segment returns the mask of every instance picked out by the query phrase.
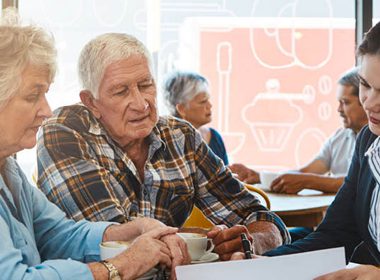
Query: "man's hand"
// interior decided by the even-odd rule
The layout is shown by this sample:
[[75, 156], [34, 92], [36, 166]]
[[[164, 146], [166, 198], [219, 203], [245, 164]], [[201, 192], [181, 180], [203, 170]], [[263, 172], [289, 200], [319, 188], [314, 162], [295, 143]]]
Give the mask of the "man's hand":
[[351, 280], [375, 280], [380, 279], [380, 269], [374, 266], [370, 265], [360, 265], [360, 266], [350, 269], [344, 269], [318, 277], [314, 280], [336, 280], [340, 279]]
[[260, 183], [259, 173], [251, 169], [250, 169], [242, 164], [233, 164], [229, 166], [229, 167], [232, 173], [238, 174], [237, 175], [237, 177], [239, 180], [249, 184], [255, 184]]
[[[208, 232], [207, 236], [212, 239], [215, 246], [214, 250], [219, 256], [221, 260], [230, 260], [233, 253], [236, 252], [243, 252], [242, 243], [240, 237], [241, 233], [245, 233], [252, 244], [253, 240], [246, 226], [238, 225], [228, 228], [223, 225], [218, 225], [220, 226], [215, 226], [212, 230]], [[254, 253], [254, 249], [252, 247], [253, 251]]]
[[179, 236], [175, 234], [171, 234], [173, 235], [167, 235], [160, 239], [167, 245], [169, 249], [172, 257], [171, 274], [171, 279], [176, 279], [175, 271], [175, 267], [179, 265], [188, 264], [191, 262], [191, 258], [188, 252], [187, 246], [184, 240]]
[[270, 187], [272, 191], [280, 193], [295, 194], [299, 192], [304, 189], [307, 185], [308, 179], [308, 175], [306, 174], [296, 174], [288, 173], [290, 174], [285, 174], [281, 175], [274, 180], [273, 181]]

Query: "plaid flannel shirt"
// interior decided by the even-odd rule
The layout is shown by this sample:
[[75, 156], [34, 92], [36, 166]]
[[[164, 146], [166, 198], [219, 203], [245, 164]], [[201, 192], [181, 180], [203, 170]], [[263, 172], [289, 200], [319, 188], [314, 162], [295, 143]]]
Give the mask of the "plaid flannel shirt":
[[140, 180], [135, 166], [127, 155], [107, 134], [104, 128], [85, 106], [78, 104], [57, 109], [52, 117], [44, 123], [38, 137], [38, 185], [51, 201], [56, 204], [72, 218], [78, 220], [85, 218], [92, 221], [108, 221], [125, 222], [137, 216], [143, 216], [157, 219], [168, 225], [179, 227], [185, 222], [192, 210], [194, 204], [215, 224], [224, 224], [230, 227], [237, 224], [247, 224], [257, 221], [268, 221], [274, 223], [279, 229], [285, 243], [289, 242], [289, 234], [281, 219], [261, 205], [259, 200], [245, 189], [241, 182], [235, 179], [219, 158], [215, 156], [196, 130], [186, 122], [172, 117], [161, 117], [149, 136], [149, 150], [144, 173], [144, 181]]

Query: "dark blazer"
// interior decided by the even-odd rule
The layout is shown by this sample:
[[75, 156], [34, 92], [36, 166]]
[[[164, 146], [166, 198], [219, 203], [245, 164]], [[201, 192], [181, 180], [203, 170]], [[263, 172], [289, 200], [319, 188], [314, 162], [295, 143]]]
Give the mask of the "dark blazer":
[[366, 125], [361, 131], [356, 142], [355, 152], [353, 156], [349, 171], [342, 186], [337, 194], [335, 199], [327, 211], [325, 218], [315, 232], [312, 233], [305, 238], [289, 245], [285, 245], [265, 253], [264, 255], [272, 256], [296, 253], [343, 246], [345, 247], [346, 257], [346, 261], [349, 261], [356, 246], [363, 242], [368, 248], [376, 263], [380, 265], [380, 254], [368, 231], [368, 226], [371, 196], [376, 183], [369, 166], [365, 153], [376, 138], [377, 138]]

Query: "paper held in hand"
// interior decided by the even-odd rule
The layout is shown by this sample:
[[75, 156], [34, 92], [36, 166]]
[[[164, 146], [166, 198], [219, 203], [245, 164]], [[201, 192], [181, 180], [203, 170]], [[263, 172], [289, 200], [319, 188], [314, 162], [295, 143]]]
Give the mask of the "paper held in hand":
[[346, 267], [344, 247], [316, 251], [275, 257], [271, 257], [248, 260], [221, 262], [193, 265], [181, 266], [176, 268], [177, 280], [191, 280], [195, 279], [199, 280], [214, 279], [222, 280], [239, 279], [257, 279], [276, 280], [281, 279], [304, 280], [309, 280], [314, 278]]

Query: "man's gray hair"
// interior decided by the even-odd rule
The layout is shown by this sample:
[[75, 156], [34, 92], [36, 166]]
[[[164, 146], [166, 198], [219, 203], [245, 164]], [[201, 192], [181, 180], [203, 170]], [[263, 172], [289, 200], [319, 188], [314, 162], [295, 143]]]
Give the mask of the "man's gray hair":
[[351, 86], [352, 88], [352, 95], [359, 97], [359, 91], [360, 81], [358, 71], [359, 73], [359, 67], [354, 67], [346, 72], [339, 78], [338, 82], [340, 85], [347, 86]]
[[178, 71], [173, 73], [169, 76], [164, 84], [164, 96], [169, 110], [172, 115], [179, 117], [179, 115], [176, 109], [176, 105], [180, 104], [187, 105], [187, 103], [200, 93], [206, 91], [208, 87], [208, 83], [207, 79], [199, 74], [192, 72], [182, 72]]
[[99, 98], [99, 87], [104, 74], [105, 69], [112, 63], [119, 60], [126, 59], [135, 54], [143, 55], [147, 59], [152, 72], [153, 71], [152, 63], [149, 51], [147, 49], [142, 42], [131, 35], [120, 33], [107, 33], [98, 36], [86, 44], [80, 55], [78, 65], [78, 72], [81, 85], [84, 90], [89, 90], [94, 98]]
[[56, 51], [53, 36], [41, 28], [34, 25], [22, 26], [16, 10], [9, 8], [3, 11], [0, 26], [0, 108], [4, 107], [11, 98], [19, 92], [22, 80], [22, 72], [30, 65], [46, 68], [49, 73], [49, 82], [53, 81], [56, 71]]

